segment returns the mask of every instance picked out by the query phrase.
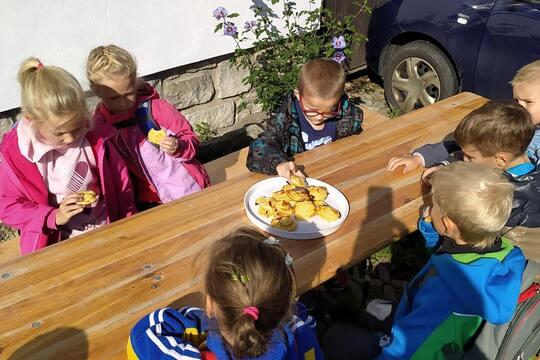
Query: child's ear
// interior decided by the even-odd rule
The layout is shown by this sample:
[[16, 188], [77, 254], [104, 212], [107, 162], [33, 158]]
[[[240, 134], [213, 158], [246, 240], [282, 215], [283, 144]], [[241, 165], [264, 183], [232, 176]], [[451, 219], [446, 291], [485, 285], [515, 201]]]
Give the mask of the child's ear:
[[295, 97], [299, 99], [300, 97], [299, 91], [296, 87], [293, 91], [293, 92], [295, 96]]
[[26, 112], [23, 112], [22, 115], [24, 118], [30, 121], [34, 121], [35, 120], [30, 113]]
[[494, 157], [497, 168], [502, 169], [500, 170], [505, 170], [508, 166], [511, 160], [509, 155], [505, 153], [497, 152], [499, 153], [495, 153]]
[[214, 303], [211, 297], [210, 297], [207, 293], [205, 297], [206, 307], [206, 314], [210, 317], [215, 317], [215, 308]]
[[445, 234], [443, 234], [451, 237], [451, 238], [455, 238], [457, 234], [458, 236], [459, 234], [459, 230], [457, 226], [451, 219], [444, 215], [441, 219], [445, 230]]

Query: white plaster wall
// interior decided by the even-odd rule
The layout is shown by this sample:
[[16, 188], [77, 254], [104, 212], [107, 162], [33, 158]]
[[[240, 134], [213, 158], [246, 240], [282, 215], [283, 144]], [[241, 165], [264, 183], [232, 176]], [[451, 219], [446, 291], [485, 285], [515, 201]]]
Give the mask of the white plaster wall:
[[[29, 56], [38, 56], [44, 63], [62, 67], [73, 73], [87, 89], [84, 68], [87, 54], [95, 46], [113, 43], [128, 49], [137, 59], [139, 66], [139, 75], [145, 75], [232, 52], [235, 48], [234, 39], [212, 32], [217, 22], [211, 15], [216, 6], [224, 6], [230, 13], [237, 12], [242, 16], [233, 19], [239, 29], [243, 29], [244, 20], [251, 20], [249, 6], [255, 2], [260, 3], [264, 0], [92, 0], [0, 0], [0, 112], [20, 106], [19, 91], [16, 76], [20, 63]], [[313, 6], [308, 0], [296, 0], [298, 9], [308, 9]], [[276, 11], [283, 7], [277, 6]]]

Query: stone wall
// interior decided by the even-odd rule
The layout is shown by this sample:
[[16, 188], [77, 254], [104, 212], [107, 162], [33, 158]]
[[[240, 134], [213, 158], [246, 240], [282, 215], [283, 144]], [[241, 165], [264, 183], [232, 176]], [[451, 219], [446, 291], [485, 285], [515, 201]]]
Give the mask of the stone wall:
[[[200, 123], [207, 123], [212, 131], [220, 135], [241, 129], [252, 124], [257, 124], [266, 118], [260, 106], [255, 103], [256, 95], [249, 85], [243, 84], [242, 80], [247, 74], [247, 70], [241, 69], [235, 66], [225, 57], [219, 57], [144, 77], [148, 82], [155, 86], [162, 98], [166, 99], [185, 115], [194, 128]], [[0, 114], [0, 137], [14, 124], [19, 112], [17, 108]], [[93, 110], [98, 101], [96, 97], [89, 94], [88, 101], [89, 107]], [[254, 137], [258, 131], [251, 128], [248, 132]], [[246, 106], [240, 106], [243, 101]]]

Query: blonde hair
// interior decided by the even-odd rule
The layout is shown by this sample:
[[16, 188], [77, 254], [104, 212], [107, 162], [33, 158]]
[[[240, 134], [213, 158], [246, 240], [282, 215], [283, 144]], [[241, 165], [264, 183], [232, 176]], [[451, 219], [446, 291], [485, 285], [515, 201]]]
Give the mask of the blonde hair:
[[464, 119], [459, 123], [454, 132], [454, 136], [457, 142], [461, 147], [470, 146], [477, 150], [484, 156], [492, 156], [499, 152], [505, 152], [517, 157], [524, 154], [535, 133], [535, 126], [531, 119], [529, 112], [517, 103], [511, 102], [489, 101], [482, 106], [466, 115]]
[[345, 72], [342, 66], [333, 60], [329, 59], [320, 58], [311, 60], [302, 66], [298, 76], [298, 82], [297, 87], [301, 96], [312, 96], [324, 99], [332, 99], [340, 96], [344, 93], [345, 79]]
[[[296, 284], [293, 270], [285, 261], [286, 254], [279, 245], [262, 243], [266, 236], [251, 228], [241, 228], [214, 244], [210, 252], [209, 264], [205, 277], [206, 294], [214, 301], [218, 310], [216, 317], [219, 329], [228, 334], [228, 346], [235, 358], [257, 357], [265, 353], [275, 331], [285, 324], [291, 317], [293, 302], [296, 295]], [[244, 311], [245, 307], [256, 307], [258, 311], [258, 319], [247, 315]]]
[[529, 82], [533, 80], [540, 82], [540, 59], [523, 66], [519, 69], [514, 77], [510, 83], [514, 86], [521, 83], [525, 82]]
[[432, 187], [433, 203], [438, 205], [443, 216], [446, 216], [455, 223], [459, 230], [462, 240], [478, 248], [486, 248], [491, 246], [506, 223], [512, 211], [513, 187], [501, 171], [484, 165], [467, 162], [456, 162], [433, 173]]
[[126, 50], [115, 45], [109, 45], [105, 46], [100, 46], [93, 49], [88, 56], [86, 70], [88, 79], [92, 87], [93, 86], [98, 85], [104, 77], [123, 75], [131, 79], [135, 80], [137, 75], [137, 65], [133, 56]]
[[55, 116], [72, 116], [80, 120], [87, 118], [88, 114], [84, 93], [80, 84], [75, 77], [65, 70], [59, 67], [53, 66], [44, 66], [36, 57], [31, 57], [22, 62], [17, 78], [21, 87], [21, 99], [23, 112], [28, 113], [36, 121], [43, 121], [52, 115]]

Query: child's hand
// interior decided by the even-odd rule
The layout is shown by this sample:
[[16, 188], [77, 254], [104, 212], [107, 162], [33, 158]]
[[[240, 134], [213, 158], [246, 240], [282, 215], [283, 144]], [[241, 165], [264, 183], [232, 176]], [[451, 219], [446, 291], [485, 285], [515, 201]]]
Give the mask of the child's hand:
[[78, 193], [73, 193], [68, 195], [64, 198], [60, 204], [57, 212], [56, 213], [56, 225], [64, 225], [74, 216], [80, 213], [84, 210], [84, 205], [77, 204], [77, 202], [83, 201], [83, 196]]
[[160, 140], [160, 149], [165, 152], [171, 155], [175, 153], [178, 150], [179, 142], [177, 138], [172, 136], [167, 136]]
[[291, 175], [301, 176], [299, 177], [305, 178], [305, 176], [297, 167], [294, 161], [290, 161], [288, 162], [284, 162], [277, 165], [276, 168], [278, 175], [285, 178], [290, 179]]
[[424, 170], [421, 176], [421, 180], [424, 184], [429, 185], [431, 185], [431, 175], [441, 167], [439, 166], [433, 166], [435, 167], [431, 167]]
[[404, 155], [397, 157], [391, 158], [389, 162], [387, 167], [387, 171], [393, 171], [399, 167], [404, 166], [403, 170], [403, 174], [404, 174], [416, 169], [417, 167], [422, 165], [422, 159], [420, 156], [412, 155]]

